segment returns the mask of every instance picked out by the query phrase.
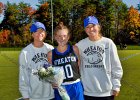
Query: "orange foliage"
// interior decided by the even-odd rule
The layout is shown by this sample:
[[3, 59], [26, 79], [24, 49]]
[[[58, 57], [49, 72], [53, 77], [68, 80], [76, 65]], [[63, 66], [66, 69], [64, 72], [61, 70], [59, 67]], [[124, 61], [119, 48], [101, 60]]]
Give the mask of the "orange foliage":
[[40, 11], [42, 11], [42, 15], [46, 17], [47, 17], [48, 13], [47, 12], [49, 5], [47, 2], [43, 4], [42, 4], [40, 8]]
[[46, 20], [49, 15], [48, 11], [49, 9], [49, 5], [46, 1], [46, 3], [42, 4], [36, 12], [35, 15], [36, 18], [40, 20]]
[[140, 18], [139, 20], [139, 14], [138, 10], [137, 10], [132, 6], [131, 6], [128, 12], [127, 21], [126, 20], [127, 26], [134, 28], [136, 28], [140, 27], [140, 20], [139, 22]]
[[8, 40], [8, 38], [10, 34], [10, 30], [4, 30], [0, 32], [0, 44], [5, 44]]
[[47, 2], [41, 5], [42, 8], [46, 8], [47, 7], [48, 8], [49, 7], [49, 3]]
[[23, 12], [29, 14], [27, 15], [31, 16], [37, 11], [31, 7], [27, 7], [25, 8], [24, 8]]

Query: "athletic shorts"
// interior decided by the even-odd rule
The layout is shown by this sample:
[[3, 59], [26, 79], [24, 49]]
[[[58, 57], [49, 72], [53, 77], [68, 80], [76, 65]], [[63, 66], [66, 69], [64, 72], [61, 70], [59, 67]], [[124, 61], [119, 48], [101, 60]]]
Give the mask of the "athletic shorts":
[[[79, 82], [67, 85], [63, 85], [63, 88], [64, 86], [70, 98], [70, 100], [84, 100], [83, 89], [83, 87], [81, 81], [79, 81]], [[55, 99], [56, 100], [62, 100], [60, 95], [59, 94], [58, 90], [56, 89], [54, 89]]]

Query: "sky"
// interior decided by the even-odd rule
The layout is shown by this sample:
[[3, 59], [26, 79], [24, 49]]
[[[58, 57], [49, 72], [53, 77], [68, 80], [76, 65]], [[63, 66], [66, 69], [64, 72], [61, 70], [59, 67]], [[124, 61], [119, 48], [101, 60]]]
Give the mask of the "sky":
[[135, 8], [136, 7], [138, 6], [136, 5], [140, 3], [140, 0], [122, 0], [124, 3], [128, 5], [129, 8], [132, 4]]
[[5, 5], [7, 2], [8, 1], [11, 3], [18, 3], [22, 1], [25, 3], [29, 3], [33, 8], [36, 8], [37, 3], [38, 5], [38, 0], [4, 0], [0, 0], [0, 2], [4, 3]]
[[[33, 8], [37, 8], [36, 4], [37, 5], [38, 4], [38, 0], [4, 0], [0, 0], [0, 2], [4, 3], [5, 5], [7, 2], [8, 1], [11, 3], [18, 3], [22, 1], [25, 3], [29, 3]], [[136, 7], [138, 6], [136, 5], [140, 3], [140, 0], [121, 0], [128, 5], [129, 8], [132, 4], [135, 8]], [[3, 17], [1, 14], [0, 19], [0, 23], [2, 21]]]

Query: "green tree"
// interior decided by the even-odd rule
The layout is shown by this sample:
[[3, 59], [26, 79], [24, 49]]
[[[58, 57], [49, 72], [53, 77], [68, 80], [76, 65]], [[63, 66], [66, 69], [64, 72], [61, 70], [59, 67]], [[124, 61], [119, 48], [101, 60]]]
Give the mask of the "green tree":
[[[77, 10], [80, 6], [80, 4], [81, 4], [83, 0], [56, 0], [52, 2], [53, 8], [53, 23], [54, 21], [53, 25], [53, 27], [54, 25], [53, 30], [57, 24], [61, 21], [63, 21], [65, 24], [66, 25], [70, 27], [72, 31], [73, 30], [75, 30], [72, 27], [74, 23], [74, 21], [78, 19], [78, 16], [79, 12], [80, 12], [82, 11], [77, 12], [79, 11]], [[52, 12], [51, 11], [51, 2], [52, 1], [48, 0], [48, 4], [49, 6], [45, 8], [41, 5], [35, 15], [36, 17], [35, 19], [40, 21], [44, 23], [45, 23], [45, 24], [47, 28], [47, 32], [48, 30], [50, 34], [52, 31], [52, 23], [50, 22], [52, 22], [51, 18], [52, 20], [51, 16]], [[47, 9], [44, 11], [46, 11], [46, 15], [48, 16], [44, 17], [43, 18], [42, 11], [44, 12], [41, 7], [43, 7], [43, 9]], [[46, 20], [46, 24], [44, 20], [44, 18]]]
[[[83, 0], [57, 0], [53, 1], [54, 21], [54, 26], [55, 26], [59, 23], [57, 22], [63, 21], [67, 26], [68, 24], [71, 30], [72, 36], [72, 41], [76, 42], [85, 37], [87, 35], [84, 33], [83, 24], [83, 19], [87, 16], [91, 15], [95, 15], [99, 20], [100, 24], [101, 22], [103, 32], [102, 33], [106, 36], [114, 39], [116, 35], [123, 25], [122, 21], [124, 20], [126, 13], [124, 12], [127, 12], [127, 8], [125, 4], [120, 0]], [[50, 1], [51, 0], [47, 1], [50, 2]], [[116, 30], [118, 31], [113, 31]]]
[[[56, 2], [54, 2], [54, 7], [53, 5], [54, 13], [54, 23], [55, 21], [54, 26], [55, 26], [59, 23], [57, 22], [63, 21], [65, 24], [66, 25], [70, 28], [71, 32], [71, 37], [72, 41], [76, 41], [77, 36], [78, 37], [77, 33], [78, 34], [77, 26], [78, 26], [77, 22], [80, 18], [81, 13], [83, 10], [81, 6], [83, 2], [83, 0], [56, 0]], [[78, 28], [79, 30], [79, 27]]]

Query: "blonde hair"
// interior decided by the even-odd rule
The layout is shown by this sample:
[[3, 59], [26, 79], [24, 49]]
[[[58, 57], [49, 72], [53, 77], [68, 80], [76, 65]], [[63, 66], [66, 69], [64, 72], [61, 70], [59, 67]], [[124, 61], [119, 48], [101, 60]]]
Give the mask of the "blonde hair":
[[97, 24], [99, 25], [97, 25], [99, 29], [99, 33], [101, 34], [101, 25]]
[[68, 31], [68, 35], [70, 35], [68, 27], [63, 24], [63, 22], [60, 22], [56, 27], [54, 30], [54, 34], [56, 35], [56, 33], [60, 30], [67, 29]]

